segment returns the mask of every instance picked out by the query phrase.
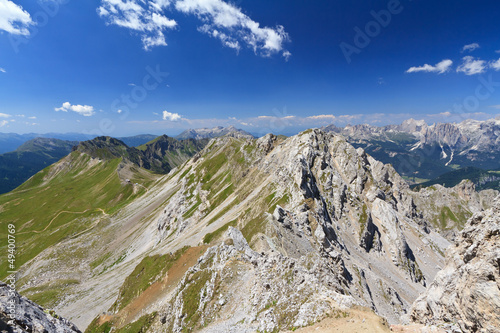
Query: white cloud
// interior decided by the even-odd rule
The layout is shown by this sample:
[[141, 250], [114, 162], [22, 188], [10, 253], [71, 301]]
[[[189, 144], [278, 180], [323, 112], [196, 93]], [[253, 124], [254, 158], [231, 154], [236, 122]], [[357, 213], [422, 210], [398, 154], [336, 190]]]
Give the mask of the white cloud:
[[203, 21], [204, 25], [198, 29], [212, 37], [220, 39], [225, 46], [238, 50], [241, 48], [240, 44], [245, 44], [254, 50], [254, 52], [263, 56], [269, 56], [280, 52], [287, 60], [292, 54], [285, 49], [283, 44], [289, 40], [289, 36], [285, 31], [283, 26], [278, 25], [274, 28], [264, 27], [260, 27], [260, 23], [254, 21], [234, 5], [221, 0], [180, 0], [175, 3], [175, 8], [180, 11], [187, 14], [193, 14]]
[[311, 116], [307, 117], [307, 119], [318, 120], [330, 120], [332, 121], [336, 119], [336, 116], [332, 115], [314, 115], [316, 116]]
[[7, 0], [0, 0], [0, 29], [14, 35], [23, 35], [27, 36], [30, 34], [29, 30], [29, 26], [34, 24], [29, 13], [20, 6], [11, 1]]
[[497, 71], [500, 71], [500, 57], [498, 60], [494, 61], [493, 60], [490, 64], [490, 67]]
[[60, 111], [65, 112], [72, 111], [77, 113], [83, 116], [91, 116], [95, 114], [93, 106], [83, 105], [71, 105], [71, 103], [67, 102], [66, 102], [59, 108], [55, 108], [55, 111]]
[[5, 73], [6, 73], [6, 70], [5, 69], [0, 67], [0, 72]]
[[1, 120], [0, 123], [0, 127], [2, 127], [8, 124], [9, 122], [6, 120]]
[[406, 73], [424, 72], [428, 72], [442, 74], [448, 71], [452, 65], [453, 61], [446, 59], [433, 66], [426, 64], [422, 66], [418, 67], [412, 67], [407, 70]]
[[471, 75], [480, 74], [484, 72], [486, 68], [486, 63], [484, 60], [476, 59], [471, 56], [467, 56], [463, 58], [463, 63], [457, 68], [457, 72], [462, 72], [466, 74], [467, 75]]
[[11, 115], [3, 113], [0, 113], [0, 118], [10, 118], [11, 116]]
[[33, 120], [38, 118], [35, 116], [30, 116], [32, 117], [28, 117], [28, 119], [32, 119]]
[[177, 113], [171, 113], [167, 111], [163, 111], [163, 120], [176, 121], [181, 120], [181, 116]]
[[162, 15], [163, 10], [169, 7], [171, 2], [170, 0], [153, 0], [149, 1], [139, 0], [102, 0], [101, 6], [97, 8], [98, 15], [107, 20], [107, 24], [111, 24], [130, 29], [140, 34], [144, 49], [149, 50], [155, 46], [167, 46], [165, 38], [164, 31], [168, 29], [172, 29], [177, 26], [177, 22]]
[[461, 53], [466, 52], [471, 52], [481, 47], [480, 46], [478, 43], [473, 43], [471, 44], [465, 45], [462, 49]]
[[123, 112], [120, 108], [118, 111], [117, 109], [117, 113], [120, 114]]
[[285, 61], [289, 62], [288, 61], [291, 56], [292, 56], [291, 52], [290, 52], [287, 50], [285, 50], [282, 55], [285, 59]]
[[130, 29], [141, 35], [144, 48], [148, 50], [155, 46], [167, 45], [164, 34], [166, 30], [175, 28], [178, 22], [168, 18], [164, 15], [166, 11], [177, 11], [195, 16], [202, 21], [202, 25], [197, 30], [219, 40], [223, 45], [239, 52], [243, 46], [248, 46], [257, 54], [266, 57], [280, 52], [287, 62], [292, 54], [284, 48], [284, 43], [290, 40], [283, 26], [278, 25], [274, 28], [264, 27], [243, 13], [241, 9], [232, 4], [222, 0], [101, 0], [101, 5], [97, 10], [99, 16], [105, 19], [107, 23]]

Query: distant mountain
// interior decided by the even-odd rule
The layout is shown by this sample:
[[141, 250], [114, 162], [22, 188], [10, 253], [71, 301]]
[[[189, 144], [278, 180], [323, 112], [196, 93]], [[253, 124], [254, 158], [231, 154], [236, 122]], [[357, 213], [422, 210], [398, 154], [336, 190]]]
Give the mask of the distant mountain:
[[92, 140], [82, 142], [74, 149], [80, 152], [102, 160], [111, 160], [117, 158], [121, 158], [145, 169], [158, 173], [166, 173], [183, 163], [205, 147], [209, 140], [207, 139], [196, 140], [192, 139], [182, 140], [178, 140], [164, 135], [156, 138], [147, 143], [136, 148], [127, 146], [123, 141], [109, 137], [99, 137]]
[[228, 135], [235, 137], [248, 138], [253, 138], [253, 135], [243, 130], [235, 128], [234, 126], [225, 127], [217, 126], [219, 127], [209, 128], [193, 129], [189, 129], [176, 136], [176, 139], [201, 139], [214, 138], [223, 136]]
[[7, 193], [20, 185], [37, 172], [54, 163], [71, 152], [73, 146], [77, 145], [78, 141], [66, 141], [57, 139], [41, 138], [35, 138], [24, 143], [13, 152], [5, 153], [0, 155], [0, 193]]
[[[35, 138], [47, 138], [58, 139], [66, 141], [83, 141], [90, 140], [96, 137], [96, 135], [90, 135], [78, 133], [67, 133], [63, 134], [59, 133], [48, 133], [44, 134], [32, 133], [25, 134], [7, 133], [0, 133], [0, 154], [14, 151], [24, 143]], [[118, 138], [130, 147], [135, 147], [146, 143], [157, 137], [157, 135], [145, 134]]]
[[91, 139], [95, 137], [95, 136], [78, 133], [67, 133], [63, 134], [59, 133], [48, 133], [44, 134], [30, 133], [26, 134], [6, 133], [0, 133], [0, 154], [14, 151], [24, 143], [30, 140], [37, 138], [49, 138], [62, 140], [67, 141], [82, 141]]
[[118, 139], [125, 143], [127, 146], [132, 147], [137, 147], [145, 144], [150, 141], [155, 139], [158, 135], [146, 134], [141, 134], [143, 135], [139, 135], [127, 137], [119, 137]]
[[150, 170], [160, 173], [167, 173], [175, 167], [179, 166], [204, 148], [210, 139], [189, 139], [179, 140], [163, 135], [137, 148], [143, 152], [145, 160], [148, 160]]
[[428, 125], [422, 120], [408, 119], [400, 125], [390, 125], [381, 127], [366, 125], [347, 126], [342, 128], [331, 125], [324, 128], [325, 131], [341, 134], [354, 146], [363, 148], [372, 156], [385, 163], [391, 163], [400, 174], [409, 178], [413, 178], [418, 182], [435, 178], [445, 173], [460, 168], [472, 166], [484, 169], [497, 169], [500, 165], [500, 119], [491, 119], [486, 121], [466, 120], [460, 123], [440, 123]]
[[464, 180], [469, 180], [474, 183], [476, 189], [480, 190], [491, 189], [500, 190], [500, 171], [489, 171], [473, 167], [467, 167], [462, 169], [446, 173], [432, 180], [413, 186], [414, 187], [428, 187], [437, 184], [443, 185], [445, 187], [454, 187]]

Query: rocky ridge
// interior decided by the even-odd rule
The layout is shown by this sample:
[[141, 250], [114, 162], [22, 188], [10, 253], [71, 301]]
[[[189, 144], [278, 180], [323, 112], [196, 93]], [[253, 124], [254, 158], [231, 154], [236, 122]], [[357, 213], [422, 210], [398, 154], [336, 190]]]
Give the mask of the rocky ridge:
[[477, 213], [468, 221], [455, 244], [448, 249], [446, 257], [446, 266], [436, 276], [434, 280], [425, 293], [416, 300], [411, 309], [411, 317], [413, 321], [428, 324], [437, 324], [454, 323], [464, 332], [498, 332], [500, 325], [500, 198], [498, 196], [492, 209]]
[[[105, 312], [102, 320], [119, 316], [118, 326], [127, 324], [146, 314], [155, 315], [149, 332], [190, 330], [223, 331], [235, 323], [241, 331], [256, 329], [267, 331], [291, 329], [308, 325], [325, 316], [334, 315], [345, 306], [356, 304], [369, 308], [393, 323], [403, 322], [411, 305], [444, 264], [443, 252], [450, 243], [436, 231], [423, 209], [441, 209], [445, 201], [435, 201], [434, 206], [424, 206], [418, 192], [413, 192], [392, 166], [377, 161], [361, 149], [356, 149], [342, 137], [318, 130], [308, 130], [296, 136], [284, 139], [270, 134], [258, 139], [227, 136], [213, 140], [198, 154], [152, 184], [147, 191], [101, 223], [97, 220], [96, 227], [47, 249], [21, 269], [19, 278], [21, 290], [39, 288], [57, 276], [79, 279], [57, 304], [56, 309], [83, 327]], [[161, 298], [145, 305], [138, 314], [131, 317], [113, 308], [125, 279], [143, 259], [156, 255], [165, 255], [186, 246], [195, 247], [205, 243], [211, 247], [175, 285], [166, 286]], [[465, 207], [480, 206], [475, 197], [468, 201], [457, 194], [455, 199]], [[79, 258], [77, 267], [71, 264], [72, 253]], [[237, 323], [230, 321], [235, 317], [240, 318]], [[229, 232], [222, 237], [221, 229]]]

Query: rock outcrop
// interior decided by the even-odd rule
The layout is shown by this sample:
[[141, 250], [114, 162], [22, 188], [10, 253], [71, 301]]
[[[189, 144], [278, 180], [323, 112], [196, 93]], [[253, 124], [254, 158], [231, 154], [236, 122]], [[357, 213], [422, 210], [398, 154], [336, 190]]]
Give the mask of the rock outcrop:
[[54, 333], [82, 333], [76, 326], [69, 321], [56, 315], [53, 311], [43, 309], [43, 308], [26, 298], [21, 296], [4, 283], [0, 281], [0, 332], [15, 333], [43, 333], [47, 332]]
[[411, 309], [411, 317], [413, 321], [427, 324], [456, 323], [465, 332], [499, 332], [500, 324], [500, 197], [497, 197], [494, 207], [486, 211], [477, 213], [470, 219], [454, 245], [448, 250], [444, 269], [438, 273], [434, 281], [429, 287], [427, 291], [416, 300]]
[[[214, 139], [200, 152], [171, 172], [152, 181], [145, 192], [117, 212], [87, 223], [91, 228], [48, 249], [20, 270], [20, 290], [26, 291], [47, 286], [50, 280], [67, 276], [80, 281], [66, 291], [65, 299], [58, 299], [55, 308], [81, 327], [104, 322], [114, 327], [139, 321], [142, 315], [151, 315], [154, 325], [143, 330], [175, 332], [203, 329], [209, 332], [221, 332], [237, 325], [237, 332], [286, 330], [308, 325], [326, 315], [334, 315], [346, 301], [372, 310], [392, 324], [405, 320], [412, 304], [444, 265], [444, 250], [451, 244], [435, 230], [427, 212], [456, 211], [453, 207], [440, 207], [448, 202], [439, 198], [440, 188], [422, 200], [392, 166], [378, 161], [363, 150], [352, 146], [341, 136], [314, 129], [289, 138], [271, 135], [256, 139], [227, 136]], [[191, 259], [178, 259], [184, 269], [159, 274], [151, 268], [151, 278], [134, 290], [127, 281], [138, 278], [134, 269], [149, 257], [171, 254], [186, 246], [197, 252]], [[464, 186], [445, 196], [465, 207], [473, 198], [470, 187]], [[126, 309], [113, 308], [113, 303], [121, 304], [123, 287], [131, 291], [130, 306], [138, 311], [129, 315]], [[67, 259], [69, 250], [86, 258], [70, 265]], [[163, 294], [156, 293], [163, 282]]]
[[231, 227], [225, 235], [225, 242], [209, 249], [187, 273], [178, 285], [170, 302], [159, 310], [155, 322], [148, 332], [175, 332], [190, 331], [199, 325], [199, 331], [207, 333], [230, 332], [246, 333], [255, 332], [275, 332], [291, 327], [301, 327], [325, 318], [335, 308], [346, 309], [357, 303], [351, 296], [345, 295], [336, 273], [331, 271], [327, 261], [315, 254], [298, 259], [288, 258], [278, 252], [258, 253], [252, 250], [239, 230]]

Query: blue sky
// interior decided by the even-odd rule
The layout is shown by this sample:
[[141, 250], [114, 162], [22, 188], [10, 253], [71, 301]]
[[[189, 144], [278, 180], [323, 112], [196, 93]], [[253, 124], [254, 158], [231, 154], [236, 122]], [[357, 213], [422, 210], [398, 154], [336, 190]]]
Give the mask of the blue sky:
[[387, 1], [307, 0], [240, 0], [231, 2], [220, 0], [101, 0], [87, 1], [65, 0], [0, 0], [0, 132], [75, 132], [117, 136], [145, 133], [174, 135], [187, 128], [233, 125], [257, 133], [286, 133], [333, 123], [339, 125], [362, 123], [381, 125], [400, 122], [409, 117], [424, 119], [430, 123], [438, 121], [460, 121], [467, 118], [486, 119], [500, 114], [500, 26], [498, 22], [499, 1], [461, 1], [391, 0]]

